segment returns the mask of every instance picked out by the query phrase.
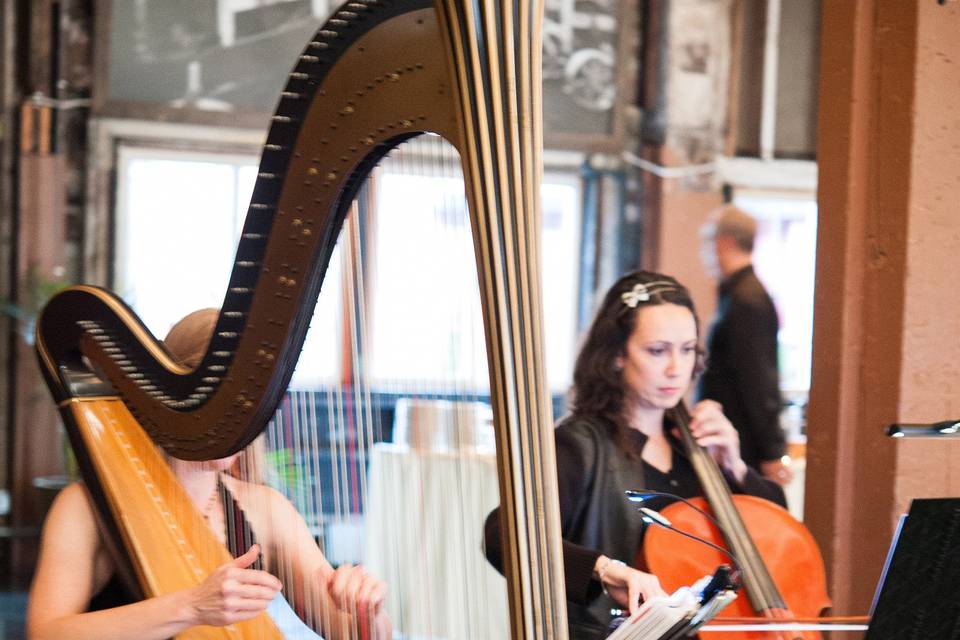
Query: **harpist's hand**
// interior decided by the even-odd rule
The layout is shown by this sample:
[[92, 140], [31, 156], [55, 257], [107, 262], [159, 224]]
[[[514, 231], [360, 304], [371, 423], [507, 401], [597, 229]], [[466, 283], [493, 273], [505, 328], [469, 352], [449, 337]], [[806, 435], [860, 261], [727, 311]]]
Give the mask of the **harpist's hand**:
[[381, 581], [366, 573], [362, 567], [345, 564], [340, 566], [329, 578], [328, 587], [331, 597], [338, 608], [356, 616], [360, 619], [368, 619], [376, 615], [382, 610], [387, 591], [386, 585]]
[[640, 571], [605, 556], [600, 556], [596, 562], [594, 572], [596, 576], [600, 581], [606, 593], [620, 605], [627, 608], [631, 614], [635, 612], [640, 603], [654, 597], [667, 595], [661, 586], [657, 577], [652, 574]]
[[258, 545], [253, 545], [246, 553], [219, 567], [200, 585], [192, 591], [190, 600], [194, 625], [222, 626], [242, 621], [253, 617], [265, 609], [281, 588], [281, 583], [276, 577], [264, 571], [248, 569], [258, 556], [260, 551]]

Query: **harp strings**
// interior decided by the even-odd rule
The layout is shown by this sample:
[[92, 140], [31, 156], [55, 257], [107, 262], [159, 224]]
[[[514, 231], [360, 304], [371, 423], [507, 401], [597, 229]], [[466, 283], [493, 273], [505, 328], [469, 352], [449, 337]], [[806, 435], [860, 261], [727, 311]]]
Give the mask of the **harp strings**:
[[[368, 572], [387, 583], [387, 608], [395, 631], [405, 636], [448, 638], [507, 638], [505, 582], [486, 563], [482, 554], [483, 516], [499, 502], [488, 400], [489, 384], [473, 241], [463, 188], [459, 155], [438, 136], [420, 136], [396, 149], [363, 185], [344, 223], [291, 386], [266, 431], [236, 463], [237, 475], [245, 480], [268, 485], [293, 504], [331, 565], [363, 563]], [[336, 624], [344, 637], [361, 638], [365, 623], [354, 609], [345, 617], [315, 591], [322, 581], [295, 575], [296, 549], [275, 548], [266, 555], [268, 567], [288, 586], [283, 594], [300, 618], [322, 633]], [[254, 527], [256, 535], [284, 541], [285, 516], [259, 492], [250, 508], [272, 514]], [[401, 332], [398, 327], [430, 326], [429, 330]]]
[[[359, 517], [366, 494], [366, 474], [367, 446], [373, 437], [370, 416], [370, 388], [365, 353], [367, 346], [366, 320], [367, 316], [367, 300], [364, 287], [365, 259], [364, 244], [361, 237], [361, 217], [371, 210], [373, 183], [367, 181], [346, 223], [346, 229], [350, 234], [349, 241], [351, 274], [348, 299], [348, 308], [355, 311], [350, 316], [351, 357], [352, 361], [350, 380], [352, 419], [348, 422], [347, 439], [348, 447], [345, 462], [350, 472], [349, 518]], [[358, 618], [356, 609], [352, 609], [351, 618], [354, 622], [353, 632], [357, 633], [364, 622]]]

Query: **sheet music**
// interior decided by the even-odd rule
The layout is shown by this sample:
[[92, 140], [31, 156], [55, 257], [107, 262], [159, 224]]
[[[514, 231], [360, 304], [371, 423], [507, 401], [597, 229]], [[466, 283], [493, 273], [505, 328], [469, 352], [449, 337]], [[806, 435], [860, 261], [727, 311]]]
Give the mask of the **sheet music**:
[[607, 640], [658, 640], [691, 618], [699, 607], [698, 598], [689, 587], [683, 587], [667, 598], [655, 598], [646, 602], [629, 618], [625, 621], [609, 636]]
[[[709, 586], [715, 578], [708, 575], [689, 587], [682, 587], [666, 598], [655, 598], [643, 603], [635, 613], [623, 622], [608, 636], [607, 640], [673, 640], [690, 636], [719, 613], [727, 605], [737, 597], [736, 592], [728, 587], [715, 592]], [[709, 589], [708, 600], [702, 601]]]

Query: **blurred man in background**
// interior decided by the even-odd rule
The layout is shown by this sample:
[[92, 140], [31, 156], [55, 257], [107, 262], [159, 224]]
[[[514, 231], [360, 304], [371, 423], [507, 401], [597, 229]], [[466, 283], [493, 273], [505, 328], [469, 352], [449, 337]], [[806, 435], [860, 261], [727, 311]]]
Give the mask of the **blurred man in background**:
[[702, 257], [707, 270], [719, 280], [717, 312], [707, 339], [707, 367], [698, 384], [698, 399], [712, 399], [722, 404], [724, 412], [739, 432], [742, 456], [745, 462], [759, 470], [764, 476], [783, 485], [791, 479], [784, 433], [779, 424], [779, 415], [782, 402], [779, 386], [777, 343], [779, 324], [776, 308], [766, 290], [754, 273], [752, 255], [757, 228], [756, 219], [730, 204], [713, 212], [701, 232], [703, 243]]

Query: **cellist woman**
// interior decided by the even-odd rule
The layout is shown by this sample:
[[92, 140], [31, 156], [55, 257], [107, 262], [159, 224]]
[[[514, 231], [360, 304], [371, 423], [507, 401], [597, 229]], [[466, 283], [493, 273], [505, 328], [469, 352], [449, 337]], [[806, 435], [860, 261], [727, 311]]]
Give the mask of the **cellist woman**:
[[[663, 594], [657, 577], [631, 566], [642, 542], [643, 526], [633, 505], [625, 499], [624, 490], [640, 488], [691, 497], [703, 495], [698, 479], [667, 412], [680, 403], [703, 364], [703, 355], [699, 341], [699, 323], [689, 291], [671, 276], [642, 271], [621, 277], [606, 294], [585, 339], [575, 365], [570, 414], [558, 423], [555, 433], [570, 634], [575, 639], [603, 638], [609, 623], [611, 608], [635, 609], [643, 598]], [[752, 495], [786, 505], [782, 488], [750, 469], [741, 458], [737, 432], [716, 402], [704, 401], [692, 407], [689, 428], [698, 444], [708, 450], [719, 466], [732, 492]], [[487, 556], [498, 567], [500, 563], [498, 518], [495, 511], [486, 523]]]

